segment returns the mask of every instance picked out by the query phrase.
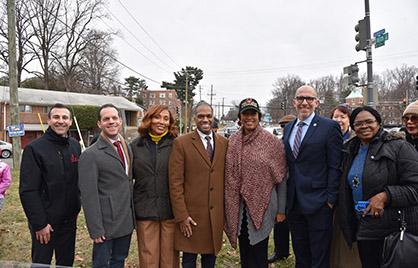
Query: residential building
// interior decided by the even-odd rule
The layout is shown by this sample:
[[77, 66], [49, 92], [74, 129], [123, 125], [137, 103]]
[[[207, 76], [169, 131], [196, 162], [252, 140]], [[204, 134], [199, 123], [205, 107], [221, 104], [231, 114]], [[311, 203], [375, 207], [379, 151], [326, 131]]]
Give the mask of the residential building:
[[161, 104], [162, 105], [167, 105], [169, 108], [171, 113], [177, 117], [177, 112], [180, 108], [181, 107], [181, 103], [179, 99], [177, 98], [177, 94], [175, 90], [143, 90], [141, 93], [141, 97], [143, 98], [144, 104], [145, 109], [148, 109], [148, 107]]
[[[94, 106], [98, 107], [107, 103], [112, 103], [121, 111], [123, 120], [125, 123], [122, 131], [125, 137], [129, 140], [134, 138], [137, 134], [137, 129], [143, 116], [143, 108], [121, 96], [110, 96], [90, 94], [68, 92], [22, 88], [18, 88], [18, 93], [20, 113], [20, 122], [24, 124], [25, 134], [22, 138], [22, 149], [29, 143], [43, 134], [43, 129], [47, 128], [47, 114], [50, 107], [56, 103], [61, 103], [69, 106], [78, 105]], [[0, 86], [0, 139], [7, 141], [11, 140], [7, 134], [7, 128], [10, 124], [10, 98], [9, 87]], [[98, 129], [81, 129], [84, 142], [88, 144], [93, 136], [98, 133]], [[75, 130], [72, 135], [79, 139]], [[75, 124], [73, 119], [73, 125]]]

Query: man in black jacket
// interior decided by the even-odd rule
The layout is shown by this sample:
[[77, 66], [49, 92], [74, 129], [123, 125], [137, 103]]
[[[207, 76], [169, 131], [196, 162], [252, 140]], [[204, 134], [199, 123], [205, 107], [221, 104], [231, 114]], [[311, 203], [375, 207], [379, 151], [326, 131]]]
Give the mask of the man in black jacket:
[[49, 127], [43, 136], [29, 144], [23, 152], [20, 175], [20, 184], [19, 189], [21, 202], [27, 217], [32, 240], [32, 263], [50, 264], [55, 250], [56, 265], [67, 266], [73, 266], [75, 247], [76, 223], [77, 216], [80, 210], [80, 196], [78, 186], [78, 175], [77, 164], [81, 151], [79, 143], [73, 138], [68, 137], [68, 131], [72, 123], [71, 110], [62, 104], [56, 104], [49, 110], [47, 123]]

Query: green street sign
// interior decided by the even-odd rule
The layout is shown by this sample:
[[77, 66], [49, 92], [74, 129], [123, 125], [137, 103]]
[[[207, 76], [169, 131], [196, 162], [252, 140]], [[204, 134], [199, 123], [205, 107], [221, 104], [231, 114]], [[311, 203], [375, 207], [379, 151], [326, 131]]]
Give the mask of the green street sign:
[[385, 41], [389, 40], [388, 39], [388, 33], [384, 33], [384, 34], [379, 35], [375, 37], [375, 48], [377, 48], [385, 45]]

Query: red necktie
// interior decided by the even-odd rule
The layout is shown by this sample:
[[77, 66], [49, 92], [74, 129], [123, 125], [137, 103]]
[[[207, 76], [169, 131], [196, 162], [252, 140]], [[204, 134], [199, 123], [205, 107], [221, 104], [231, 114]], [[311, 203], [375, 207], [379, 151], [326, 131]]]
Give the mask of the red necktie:
[[119, 141], [115, 141], [113, 144], [116, 146], [117, 150], [119, 156], [122, 161], [122, 164], [125, 169], [125, 160], [122, 150], [121, 142]]

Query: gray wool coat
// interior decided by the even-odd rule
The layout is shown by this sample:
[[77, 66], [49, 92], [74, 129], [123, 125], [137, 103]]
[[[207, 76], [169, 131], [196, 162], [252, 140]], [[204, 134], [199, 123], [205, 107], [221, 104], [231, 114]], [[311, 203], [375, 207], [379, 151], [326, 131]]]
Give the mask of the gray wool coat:
[[81, 195], [82, 205], [89, 233], [92, 239], [103, 236], [107, 239], [113, 239], [125, 236], [131, 234], [134, 228], [134, 217], [132, 197], [132, 178], [131, 166], [132, 152], [123, 140], [123, 147], [126, 155], [129, 155], [129, 176], [125, 171], [119, 156], [112, 143], [102, 136], [100, 136], [97, 141], [85, 151], [81, 155], [78, 168], [79, 176], [79, 184]]

